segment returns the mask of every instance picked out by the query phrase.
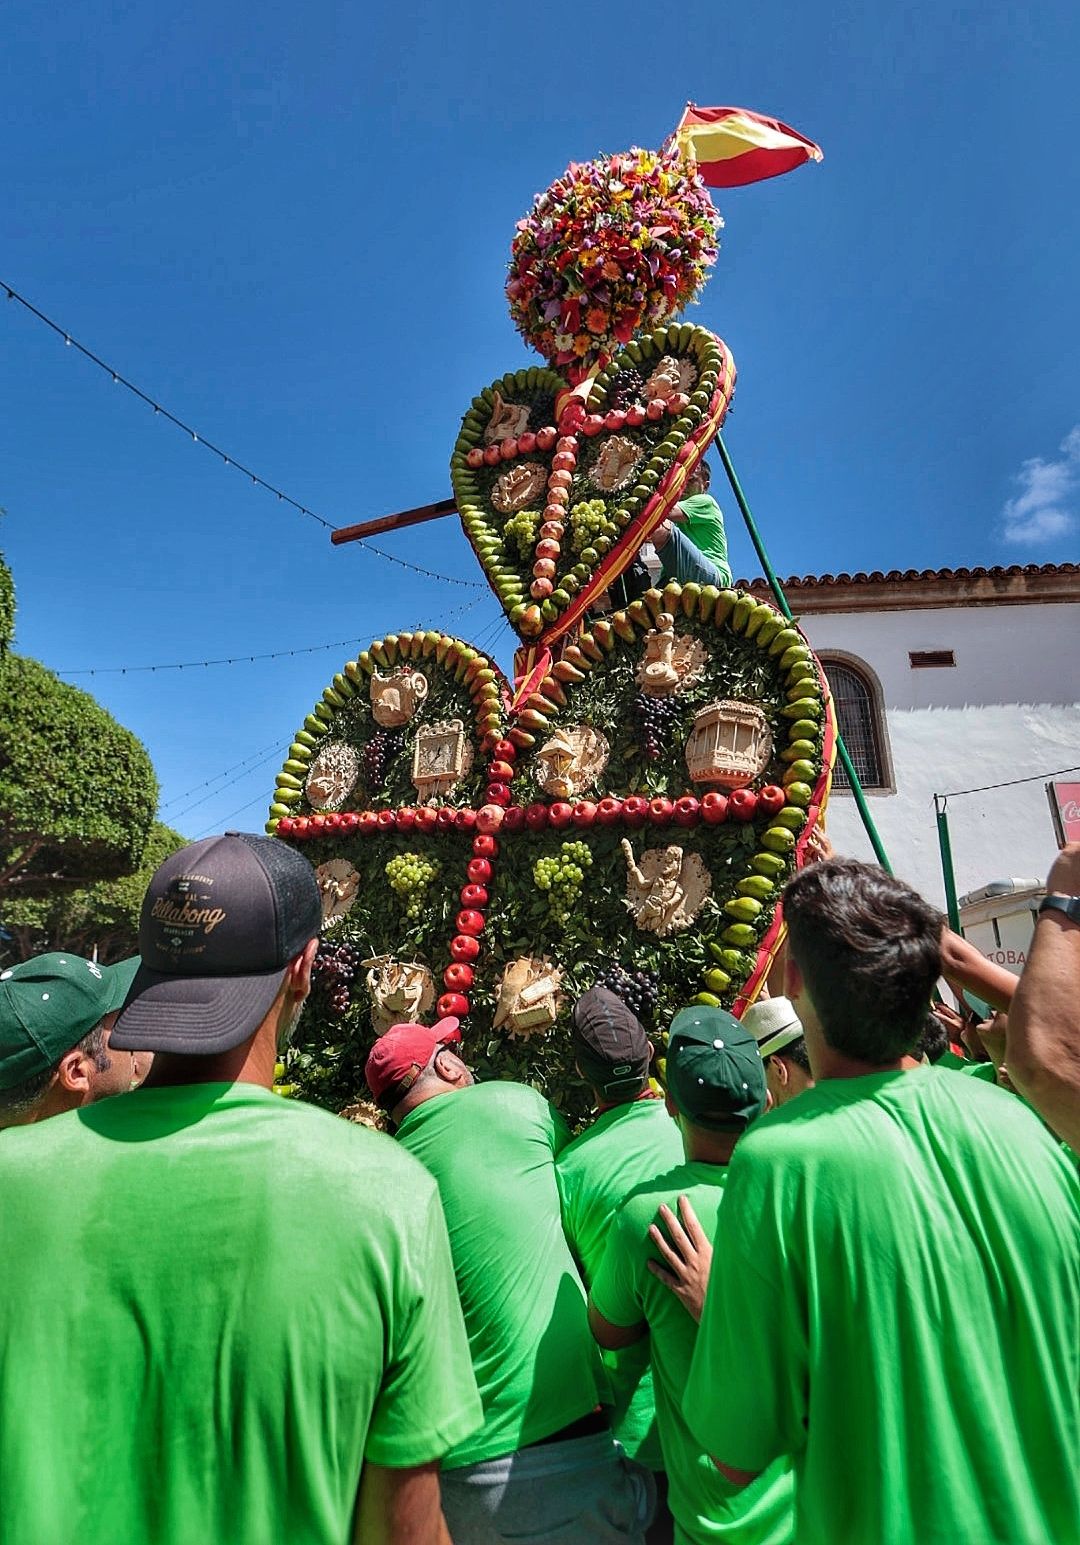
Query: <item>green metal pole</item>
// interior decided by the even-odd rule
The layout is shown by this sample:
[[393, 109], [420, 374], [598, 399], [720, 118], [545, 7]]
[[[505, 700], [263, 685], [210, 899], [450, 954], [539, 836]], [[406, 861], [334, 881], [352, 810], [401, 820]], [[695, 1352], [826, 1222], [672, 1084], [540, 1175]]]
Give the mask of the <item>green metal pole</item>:
[[[793, 620], [793, 615], [780, 582], [772, 566], [722, 436], [718, 434], [714, 442], [761, 565], [779, 608], [787, 619]], [[891, 874], [893, 870], [871, 814], [859, 779], [837, 725], [836, 751], [847, 775], [852, 793], [863, 825], [879, 863], [886, 872]]]
[[947, 798], [934, 794], [935, 814], [949, 925], [957, 933], [962, 933], [951, 850], [951, 844], [946, 812]]

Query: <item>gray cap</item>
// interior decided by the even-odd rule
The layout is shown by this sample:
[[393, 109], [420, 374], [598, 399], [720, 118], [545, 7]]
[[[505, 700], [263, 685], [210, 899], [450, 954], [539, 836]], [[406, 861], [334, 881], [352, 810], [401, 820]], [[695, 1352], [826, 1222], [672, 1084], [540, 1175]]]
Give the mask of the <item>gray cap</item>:
[[764, 1058], [781, 1051], [803, 1037], [803, 1028], [791, 1002], [785, 997], [769, 997], [756, 1002], [744, 1011], [741, 1022], [757, 1042], [760, 1055]]

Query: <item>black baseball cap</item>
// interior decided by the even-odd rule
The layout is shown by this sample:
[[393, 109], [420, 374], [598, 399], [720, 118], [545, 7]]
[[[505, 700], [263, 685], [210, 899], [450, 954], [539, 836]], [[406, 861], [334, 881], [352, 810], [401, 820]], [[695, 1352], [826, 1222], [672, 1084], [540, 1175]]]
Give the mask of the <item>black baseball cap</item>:
[[582, 1074], [593, 1088], [608, 1098], [638, 1090], [648, 1073], [651, 1057], [650, 1043], [641, 1023], [621, 998], [607, 988], [596, 985], [579, 998], [573, 1011], [572, 1026], [575, 1056]]
[[715, 1131], [741, 1132], [765, 1109], [767, 1088], [764, 1067], [756, 1040], [729, 1012], [718, 1008], [696, 1005], [681, 1010], [671, 1022], [666, 1063], [666, 1078], [669, 1094], [677, 1109], [694, 1124]]
[[240, 1045], [256, 1030], [276, 997], [286, 966], [321, 929], [321, 899], [313, 868], [305, 857], [274, 837], [228, 832], [190, 845], [169, 856], [153, 874], [142, 908], [139, 931], [141, 963], [112, 1034], [111, 1044], [121, 1049], [173, 1052], [188, 1055], [211, 1055]]

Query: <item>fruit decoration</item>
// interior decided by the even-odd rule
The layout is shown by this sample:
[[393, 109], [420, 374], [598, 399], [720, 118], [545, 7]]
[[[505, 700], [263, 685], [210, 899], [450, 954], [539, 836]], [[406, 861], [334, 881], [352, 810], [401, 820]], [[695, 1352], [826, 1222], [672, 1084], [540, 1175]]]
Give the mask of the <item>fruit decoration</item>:
[[647, 1029], [653, 1027], [658, 997], [658, 979], [656, 973], [643, 970], [628, 970], [617, 964], [612, 964], [597, 978], [597, 985], [607, 988], [623, 1001]]
[[406, 919], [415, 920], [422, 915], [428, 890], [432, 882], [439, 873], [439, 865], [412, 851], [393, 856], [385, 865], [385, 874], [392, 890], [403, 904]]
[[585, 871], [592, 866], [592, 853], [583, 841], [563, 841], [557, 855], [537, 859], [533, 866], [533, 880], [536, 888], [547, 896], [552, 919], [557, 925], [567, 922], [581, 897]]
[[537, 195], [531, 212], [517, 223], [506, 289], [513, 321], [525, 340], [550, 362], [566, 367], [571, 381], [577, 381], [643, 330], [662, 324], [696, 298], [717, 255], [721, 221], [692, 162], [675, 149], [662, 152], [637, 149], [571, 165], [544, 193]]

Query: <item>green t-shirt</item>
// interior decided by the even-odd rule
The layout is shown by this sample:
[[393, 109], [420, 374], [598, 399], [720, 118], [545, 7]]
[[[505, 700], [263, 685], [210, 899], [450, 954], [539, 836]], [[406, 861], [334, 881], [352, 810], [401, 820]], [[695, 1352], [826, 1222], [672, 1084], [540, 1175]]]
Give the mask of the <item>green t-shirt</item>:
[[707, 1237], [714, 1235], [727, 1175], [726, 1167], [698, 1162], [685, 1162], [631, 1192], [613, 1219], [603, 1260], [589, 1295], [598, 1313], [614, 1325], [627, 1326], [648, 1322], [658, 1423], [669, 1487], [668, 1501], [676, 1526], [676, 1545], [731, 1545], [784, 1545], [793, 1538], [793, 1483], [790, 1462], [780, 1459], [749, 1487], [741, 1491], [723, 1477], [689, 1429], [681, 1408], [698, 1329], [679, 1299], [647, 1269], [649, 1259], [661, 1260], [646, 1232], [662, 1202], [676, 1210], [679, 1196], [686, 1194]]
[[[645, 1099], [609, 1108], [560, 1153], [556, 1167], [565, 1231], [589, 1287], [598, 1272], [614, 1211], [635, 1185], [664, 1173], [682, 1160], [682, 1142], [677, 1124], [669, 1117], [663, 1099]], [[647, 1341], [619, 1351], [602, 1353], [612, 1400], [612, 1428], [630, 1457], [656, 1471], [664, 1467], [655, 1422], [655, 1406]]]
[[680, 527], [691, 542], [721, 569], [724, 583], [730, 583], [731, 575], [728, 556], [724, 518], [717, 502], [708, 492], [686, 496], [678, 501], [678, 507], [686, 516]]
[[553, 1159], [570, 1138], [560, 1114], [530, 1086], [495, 1081], [446, 1092], [414, 1108], [400, 1125], [398, 1139], [435, 1177], [443, 1204], [474, 1371], [484, 1408], [484, 1427], [457, 1445], [444, 1459], [444, 1468], [456, 1468], [512, 1453], [571, 1424], [597, 1407], [601, 1394], [599, 1354], [588, 1327], [585, 1294], [563, 1232]]
[[757, 1470], [785, 1451], [795, 1456], [798, 1545], [989, 1545], [1075, 1545], [1080, 1535], [1080, 1184], [1055, 1144], [1024, 1104], [1000, 1089], [930, 1066], [907, 1071], [824, 1081], [760, 1120], [738, 1144], [719, 1221], [710, 1285], [684, 1406], [692, 1431], [712, 1455], [739, 1469]]
[[143, 1089], [0, 1135], [0, 1526], [4, 1545], [238, 1545], [346, 1545], [363, 1462], [403, 1468], [438, 1459], [481, 1422], [438, 1195], [428, 1175], [389, 1139], [248, 1083]]

